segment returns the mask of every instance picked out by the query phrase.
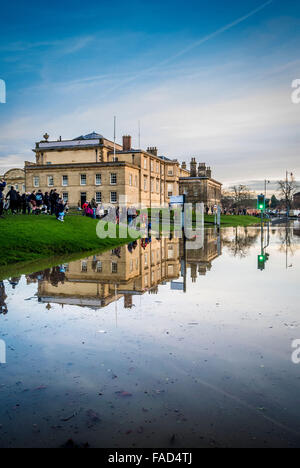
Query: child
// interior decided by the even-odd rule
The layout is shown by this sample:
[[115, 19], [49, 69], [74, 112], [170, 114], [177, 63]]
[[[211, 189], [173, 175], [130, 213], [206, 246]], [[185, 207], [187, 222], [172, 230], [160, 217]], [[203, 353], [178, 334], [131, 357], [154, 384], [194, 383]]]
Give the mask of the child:
[[65, 210], [64, 212], [66, 204], [64, 204], [62, 198], [59, 198], [56, 208], [56, 216], [58, 221], [64, 222]]

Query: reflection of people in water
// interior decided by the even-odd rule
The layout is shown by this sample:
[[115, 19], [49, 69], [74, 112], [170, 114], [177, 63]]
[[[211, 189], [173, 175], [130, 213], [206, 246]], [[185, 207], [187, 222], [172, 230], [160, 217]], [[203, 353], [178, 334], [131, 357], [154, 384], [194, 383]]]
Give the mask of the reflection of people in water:
[[64, 283], [65, 279], [65, 268], [62, 268], [62, 265], [54, 267], [53, 267], [51, 272], [50, 275], [50, 281], [53, 287], [54, 286], [58, 286], [59, 282]]
[[18, 284], [19, 284], [20, 278], [21, 277], [14, 277], [16, 278], [11, 278], [9, 281], [10, 285], [11, 284], [13, 289], [15, 289]]
[[65, 279], [65, 277], [66, 267], [62, 264], [51, 269], [47, 269], [43, 271], [37, 272], [28, 276], [32, 281], [36, 281], [44, 280], [48, 281], [54, 286], [58, 286], [59, 282], [64, 283]]
[[7, 297], [5, 291], [5, 287], [3, 281], [0, 281], [0, 314], [4, 314], [3, 315], [7, 314], [8, 310], [7, 306], [5, 302], [5, 300]]

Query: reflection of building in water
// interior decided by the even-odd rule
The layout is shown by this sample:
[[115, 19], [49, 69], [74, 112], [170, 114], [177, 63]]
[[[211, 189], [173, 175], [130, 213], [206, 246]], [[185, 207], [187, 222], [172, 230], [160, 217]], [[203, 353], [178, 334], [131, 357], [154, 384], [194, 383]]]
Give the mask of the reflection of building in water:
[[186, 270], [190, 268], [191, 277], [193, 282], [197, 282], [197, 277], [206, 275], [207, 271], [210, 271], [212, 267], [212, 263], [216, 258], [222, 254], [221, 242], [220, 235], [213, 229], [206, 229], [204, 235], [204, 243], [202, 248], [198, 249], [191, 249], [184, 251], [184, 244], [182, 240], [181, 245], [181, 258], [185, 260]]
[[[186, 290], [186, 270], [190, 267], [193, 280], [195, 282], [198, 274], [203, 275], [211, 268], [212, 261], [221, 253], [220, 237], [211, 230], [205, 232], [204, 246], [200, 249], [184, 251], [184, 243], [177, 238], [147, 239], [140, 240], [104, 253], [73, 262], [68, 265], [58, 267], [28, 276], [27, 281], [38, 281], [38, 296], [40, 301], [49, 305], [52, 303], [76, 305], [98, 308], [104, 307], [124, 297], [124, 308], [133, 308], [133, 295], [141, 295], [147, 292], [154, 294], [158, 294], [158, 286], [167, 282], [172, 282], [174, 288]], [[184, 278], [184, 283], [175, 283], [181, 274]]]
[[53, 283], [49, 281], [49, 277], [39, 281], [38, 292], [39, 299], [43, 302], [49, 303], [54, 302], [64, 304], [70, 304], [88, 306], [95, 308], [104, 307], [110, 303], [124, 297], [124, 305], [127, 309], [132, 307], [132, 296], [142, 294], [147, 291], [155, 292], [157, 286], [162, 282], [178, 278], [180, 273], [179, 244], [179, 239], [163, 239], [159, 240], [152, 238], [151, 243], [144, 239], [99, 255], [73, 262], [66, 266], [66, 270], [64, 274], [64, 282]]

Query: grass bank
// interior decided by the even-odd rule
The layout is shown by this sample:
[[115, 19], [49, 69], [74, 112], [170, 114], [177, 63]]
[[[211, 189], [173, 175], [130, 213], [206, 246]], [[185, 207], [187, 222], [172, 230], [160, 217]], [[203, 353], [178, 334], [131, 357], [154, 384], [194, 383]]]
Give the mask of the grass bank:
[[[260, 224], [260, 219], [256, 217], [247, 215], [245, 216], [230, 215], [226, 216], [222, 215], [221, 218], [221, 226], [226, 227], [228, 227], [247, 226]], [[213, 225], [214, 223], [214, 216], [212, 215], [205, 215], [205, 224], [208, 225]]]
[[37, 260], [44, 259], [83, 252], [99, 251], [106, 250], [131, 241], [130, 237], [123, 239], [99, 239], [96, 234], [96, 226], [98, 221], [90, 218], [79, 216], [70, 216], [66, 218], [64, 223], [58, 222], [55, 217], [45, 216], [32, 216], [18, 215], [16, 216], [10, 216], [0, 219], [0, 268], [21, 262], [33, 262]]

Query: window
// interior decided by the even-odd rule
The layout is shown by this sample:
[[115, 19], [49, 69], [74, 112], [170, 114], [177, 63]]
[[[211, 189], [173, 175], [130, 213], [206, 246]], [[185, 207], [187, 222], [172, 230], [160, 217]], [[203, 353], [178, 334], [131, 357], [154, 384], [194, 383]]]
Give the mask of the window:
[[88, 266], [87, 261], [82, 261], [81, 264], [81, 271], [83, 272], [87, 272]]
[[25, 185], [22, 185], [22, 189], [24, 193], [25, 191]]
[[173, 195], [173, 184], [168, 184], [168, 197], [169, 197]]
[[130, 263], [130, 272], [133, 272], [133, 261], [131, 258]]
[[147, 176], [144, 176], [144, 191], [147, 191]]
[[69, 202], [68, 201], [68, 192], [63, 192], [62, 196], [64, 204], [65, 203]]
[[144, 158], [144, 169], [147, 169], [147, 158]]
[[115, 274], [118, 272], [118, 263], [116, 262], [112, 262], [111, 267], [111, 271], [114, 275]]
[[63, 175], [62, 178], [62, 186], [68, 186], [68, 177], [67, 175]]
[[148, 265], [148, 256], [146, 252], [144, 255], [144, 264], [146, 268]]
[[172, 175], [174, 175], [174, 171], [173, 167], [169, 167], [168, 170], [168, 175], [174, 176]]
[[112, 185], [116, 185], [117, 183], [117, 174], [115, 173], [111, 173], [110, 176], [110, 184]]
[[129, 185], [132, 186], [133, 184], [133, 177], [131, 173], [129, 176]]
[[101, 261], [97, 261], [96, 267], [96, 271], [99, 273], [103, 272], [102, 271], [102, 263]]
[[154, 172], [154, 163], [152, 159], [151, 162], [151, 172]]
[[19, 188], [18, 184], [15, 185], [15, 190], [18, 190]]
[[102, 193], [100, 192], [96, 192], [95, 196], [96, 202], [97, 203], [101, 203], [102, 201]]
[[117, 192], [110, 192], [110, 202], [113, 203], [117, 203]]
[[48, 185], [49, 187], [53, 187], [54, 185], [54, 177], [52, 176], [48, 176]]
[[101, 174], [96, 174], [95, 179], [95, 185], [101, 185], [102, 183]]
[[87, 184], [87, 179], [86, 174], [81, 174], [80, 177], [80, 185], [81, 185], [83, 186]]
[[139, 177], [135, 176], [134, 181], [134, 186], [137, 187], [138, 185], [138, 178]]
[[174, 249], [173, 245], [168, 245], [168, 259], [173, 259], [174, 257]]
[[159, 181], [160, 180], [156, 179], [156, 192], [159, 193]]
[[155, 192], [154, 191], [154, 179], [151, 179], [151, 193]]

